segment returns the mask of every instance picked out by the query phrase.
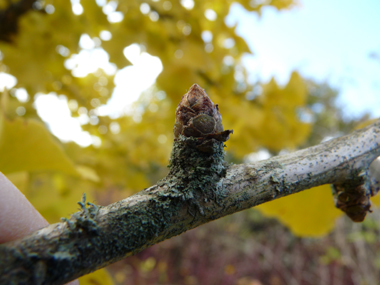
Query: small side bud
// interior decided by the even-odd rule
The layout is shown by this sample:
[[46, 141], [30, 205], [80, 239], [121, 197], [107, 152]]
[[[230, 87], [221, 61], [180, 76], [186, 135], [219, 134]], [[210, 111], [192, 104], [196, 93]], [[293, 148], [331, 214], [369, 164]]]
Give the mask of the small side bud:
[[332, 190], [334, 198], [335, 206], [344, 212], [352, 221], [357, 222], [362, 222], [365, 218], [368, 212], [372, 212], [371, 209], [371, 204], [370, 197], [375, 195], [379, 190], [379, 184], [375, 178], [373, 177], [374, 169], [371, 169], [373, 173], [364, 170], [357, 174], [356, 181], [347, 181], [341, 184], [336, 184], [332, 185]]
[[348, 189], [343, 187], [339, 185], [333, 185], [334, 202], [336, 207], [346, 213], [346, 214], [352, 221], [357, 222], [362, 222], [365, 218], [368, 212], [372, 212], [371, 209], [371, 204], [370, 197], [367, 193], [366, 187], [364, 185], [360, 185], [352, 189]]
[[173, 130], [175, 138], [177, 138], [181, 135], [188, 137], [193, 137], [209, 139], [215, 139], [219, 141], [227, 141], [230, 134], [234, 131], [230, 130], [224, 131], [222, 123], [222, 117], [219, 111], [218, 106], [214, 104], [203, 89], [198, 84], [193, 84], [187, 93], [182, 98], [176, 110], [176, 121]]

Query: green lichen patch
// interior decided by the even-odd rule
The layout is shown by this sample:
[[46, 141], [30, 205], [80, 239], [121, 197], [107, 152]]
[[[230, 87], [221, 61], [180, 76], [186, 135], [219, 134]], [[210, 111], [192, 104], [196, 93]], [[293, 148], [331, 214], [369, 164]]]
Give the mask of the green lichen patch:
[[101, 206], [97, 206], [94, 204], [89, 202], [88, 201], [86, 205], [86, 194], [84, 193], [81, 200], [78, 204], [82, 210], [71, 215], [71, 219], [64, 218], [60, 219], [67, 224], [70, 230], [80, 229], [88, 233], [96, 234], [97, 228], [98, 228], [97, 224], [95, 220], [98, 214], [99, 210]]
[[[202, 200], [206, 202], [211, 201], [218, 203], [219, 198], [223, 197], [223, 190], [221, 184], [217, 183], [226, 175], [226, 165], [224, 161], [224, 143], [214, 139], [203, 139], [181, 136], [174, 141], [169, 167], [170, 169], [168, 176], [159, 182], [158, 185], [162, 186], [166, 185], [170, 189], [169, 192], [162, 193], [161, 197], [165, 196], [187, 202], [192, 210], [194, 210], [193, 215], [197, 212], [204, 216], [204, 207], [197, 201]], [[207, 145], [209, 151], [205, 152], [198, 147], [203, 145]]]

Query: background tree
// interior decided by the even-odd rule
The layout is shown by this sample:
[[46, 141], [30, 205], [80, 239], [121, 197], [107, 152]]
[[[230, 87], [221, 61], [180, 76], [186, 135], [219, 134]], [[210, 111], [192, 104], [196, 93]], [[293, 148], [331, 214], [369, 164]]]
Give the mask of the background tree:
[[[346, 132], [353, 123], [346, 124], [331, 101], [337, 95], [329, 87], [305, 81], [295, 71], [286, 86], [281, 87], [273, 80], [266, 84], [248, 82], [245, 69], [241, 62], [242, 55], [250, 51], [243, 39], [236, 35], [235, 28], [227, 26], [224, 21], [231, 5], [230, 1], [85, 1], [79, 2], [57, 1], [2, 1], [0, 5], [0, 32], [1, 70], [17, 77], [17, 85], [9, 91], [10, 97], [3, 93], [0, 125], [0, 169], [20, 188], [47, 219], [52, 222], [77, 210], [76, 203], [82, 192], [86, 192], [90, 200], [105, 204], [121, 199], [154, 183], [165, 175], [167, 162], [171, 150], [173, 117], [177, 103], [188, 87], [197, 81], [223, 110], [224, 125], [235, 130], [227, 148], [231, 161], [242, 161], [244, 156], [261, 148], [277, 153], [283, 149], [290, 150], [316, 142], [333, 133], [317, 130], [322, 127], [339, 132]], [[116, 117], [100, 116], [99, 109], [112, 96], [114, 73], [129, 64], [123, 53], [124, 47], [137, 42], [142, 50], [160, 58], [163, 68], [154, 87], [144, 93], [136, 103], [132, 114]], [[73, 117], [87, 117], [88, 121], [82, 128], [101, 140], [101, 144], [83, 148], [72, 142], [62, 143], [51, 137], [35, 110], [34, 103], [38, 92], [65, 95]], [[323, 195], [311, 191], [305, 192], [306, 198], [322, 201], [307, 209], [314, 226], [307, 227], [310, 221], [300, 222], [297, 218], [281, 215], [282, 221], [300, 235], [322, 235], [332, 228], [334, 220], [341, 213], [323, 202], [331, 196], [328, 186], [324, 186]], [[105, 50], [116, 70], [112, 73], [98, 69], [84, 77], [75, 76], [74, 67], [67, 68], [67, 62], [82, 52], [79, 41], [83, 35], [88, 35], [96, 48]], [[269, 203], [258, 208], [266, 214], [277, 215], [305, 198], [302, 194], [279, 201], [282, 207]], [[279, 9], [287, 9], [297, 4], [292, 1], [273, 1], [255, 5], [252, 1], [239, 1], [247, 10], [259, 12], [264, 5], [270, 5]], [[18, 88], [25, 88], [30, 99], [20, 101], [16, 95]], [[315, 104], [322, 104], [326, 110], [312, 113]], [[152, 269], [157, 265], [147, 262], [140, 266]], [[121, 21], [113, 22], [112, 15], [120, 17]], [[168, 271], [163, 264], [160, 272]], [[232, 267], [226, 267], [227, 272], [232, 272]], [[211, 38], [205, 39], [205, 31]], [[313, 119], [316, 127], [312, 128]]]

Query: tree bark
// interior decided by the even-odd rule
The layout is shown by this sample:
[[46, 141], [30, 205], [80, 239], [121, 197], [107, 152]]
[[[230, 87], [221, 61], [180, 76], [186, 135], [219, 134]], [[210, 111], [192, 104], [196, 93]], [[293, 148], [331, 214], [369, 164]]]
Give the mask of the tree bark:
[[223, 142], [213, 140], [213, 152], [209, 153], [202, 152], [193, 146], [196, 139], [181, 137], [175, 141], [171, 161], [171, 170], [168, 176], [157, 184], [134, 195], [105, 207], [97, 206], [90, 203], [85, 204], [85, 197], [80, 203], [82, 210], [76, 213], [68, 220], [48, 226], [22, 239], [0, 245], [0, 284], [63, 284], [138, 252], [154, 244], [221, 217], [282, 197], [323, 184], [355, 185], [368, 175], [367, 171], [371, 162], [380, 155], [380, 119], [371, 125], [346, 136], [334, 139], [309, 148], [255, 163], [226, 166], [221, 158], [223, 154]]

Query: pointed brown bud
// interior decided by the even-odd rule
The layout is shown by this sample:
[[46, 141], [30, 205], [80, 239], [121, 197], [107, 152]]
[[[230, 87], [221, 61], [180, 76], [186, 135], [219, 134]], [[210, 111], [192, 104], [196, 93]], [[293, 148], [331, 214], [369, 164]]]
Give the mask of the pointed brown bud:
[[176, 139], [181, 135], [188, 137], [213, 138], [220, 141], [227, 141], [231, 132], [230, 130], [223, 131], [222, 118], [217, 105], [214, 104], [203, 89], [198, 84], [193, 84], [187, 93], [182, 98], [176, 110], [176, 119], [173, 131]]

